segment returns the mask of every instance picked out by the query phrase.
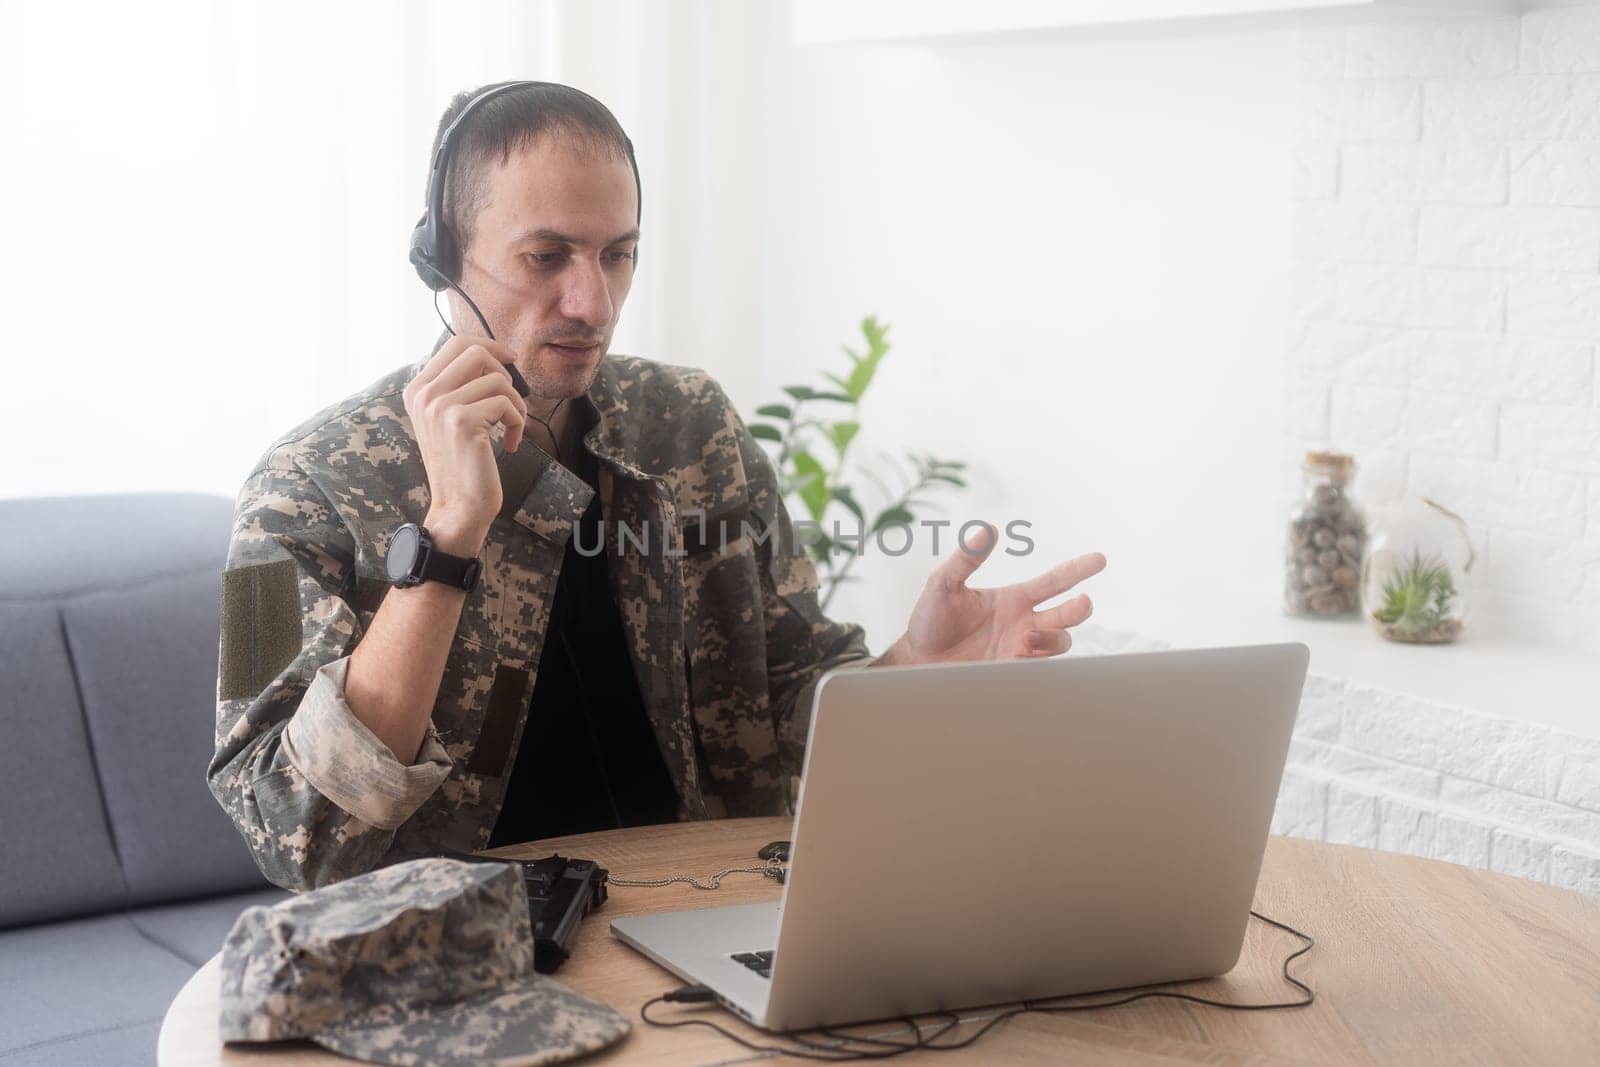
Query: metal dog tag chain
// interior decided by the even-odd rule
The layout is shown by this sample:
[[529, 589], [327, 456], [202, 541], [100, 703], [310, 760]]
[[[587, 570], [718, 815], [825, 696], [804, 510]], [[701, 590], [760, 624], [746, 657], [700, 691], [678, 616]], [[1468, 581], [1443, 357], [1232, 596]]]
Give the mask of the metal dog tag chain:
[[628, 887], [660, 887], [676, 883], [687, 883], [701, 890], [716, 890], [725, 876], [735, 873], [757, 873], [772, 878], [782, 884], [785, 879], [786, 871], [781, 860], [774, 856], [761, 866], [725, 868], [703, 881], [693, 876], [681, 874], [658, 879], [627, 879], [609, 876], [607, 880], [609, 884]]

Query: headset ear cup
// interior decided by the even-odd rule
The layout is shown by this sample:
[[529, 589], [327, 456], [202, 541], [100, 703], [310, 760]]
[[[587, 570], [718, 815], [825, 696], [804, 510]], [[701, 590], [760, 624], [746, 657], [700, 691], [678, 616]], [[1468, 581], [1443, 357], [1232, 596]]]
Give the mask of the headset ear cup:
[[420, 279], [434, 292], [442, 291], [448, 284], [448, 276], [438, 262], [434, 229], [429, 224], [426, 213], [411, 232], [408, 258], [416, 270]]

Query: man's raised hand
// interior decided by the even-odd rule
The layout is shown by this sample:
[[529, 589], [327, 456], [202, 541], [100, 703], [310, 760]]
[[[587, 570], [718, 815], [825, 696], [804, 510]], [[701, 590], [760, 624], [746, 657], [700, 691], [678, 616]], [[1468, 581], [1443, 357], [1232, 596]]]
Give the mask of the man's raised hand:
[[914, 607], [906, 631], [876, 663], [882, 665], [896, 665], [1044, 657], [1063, 653], [1071, 647], [1070, 628], [1084, 622], [1093, 611], [1089, 596], [1082, 594], [1040, 611], [1035, 606], [1062, 593], [1105, 568], [1107, 558], [1101, 553], [1088, 553], [1063, 562], [1026, 581], [991, 589], [974, 589], [965, 584], [998, 543], [998, 529], [987, 524], [934, 568]]

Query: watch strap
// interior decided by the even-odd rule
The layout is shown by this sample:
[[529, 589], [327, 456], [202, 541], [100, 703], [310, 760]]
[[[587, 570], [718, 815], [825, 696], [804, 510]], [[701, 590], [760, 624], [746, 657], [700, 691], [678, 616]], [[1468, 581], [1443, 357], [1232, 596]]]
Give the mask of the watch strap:
[[442, 552], [433, 546], [430, 538], [416, 572], [420, 580], [437, 581], [449, 586], [469, 591], [475, 587], [481, 567], [479, 559], [461, 557]]

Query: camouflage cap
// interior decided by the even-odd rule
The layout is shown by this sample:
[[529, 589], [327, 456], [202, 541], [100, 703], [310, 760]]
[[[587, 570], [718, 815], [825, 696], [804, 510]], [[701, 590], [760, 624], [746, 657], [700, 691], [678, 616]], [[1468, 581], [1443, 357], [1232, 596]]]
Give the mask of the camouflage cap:
[[224, 1041], [310, 1040], [336, 1052], [372, 1062], [419, 1067], [423, 1065], [556, 1063], [602, 1048], [626, 1034], [630, 1023], [615, 1010], [575, 993], [534, 970], [534, 946], [527, 897], [519, 869], [511, 864], [420, 859], [384, 868], [266, 907], [248, 907], [235, 923], [223, 947], [220, 1032]]

